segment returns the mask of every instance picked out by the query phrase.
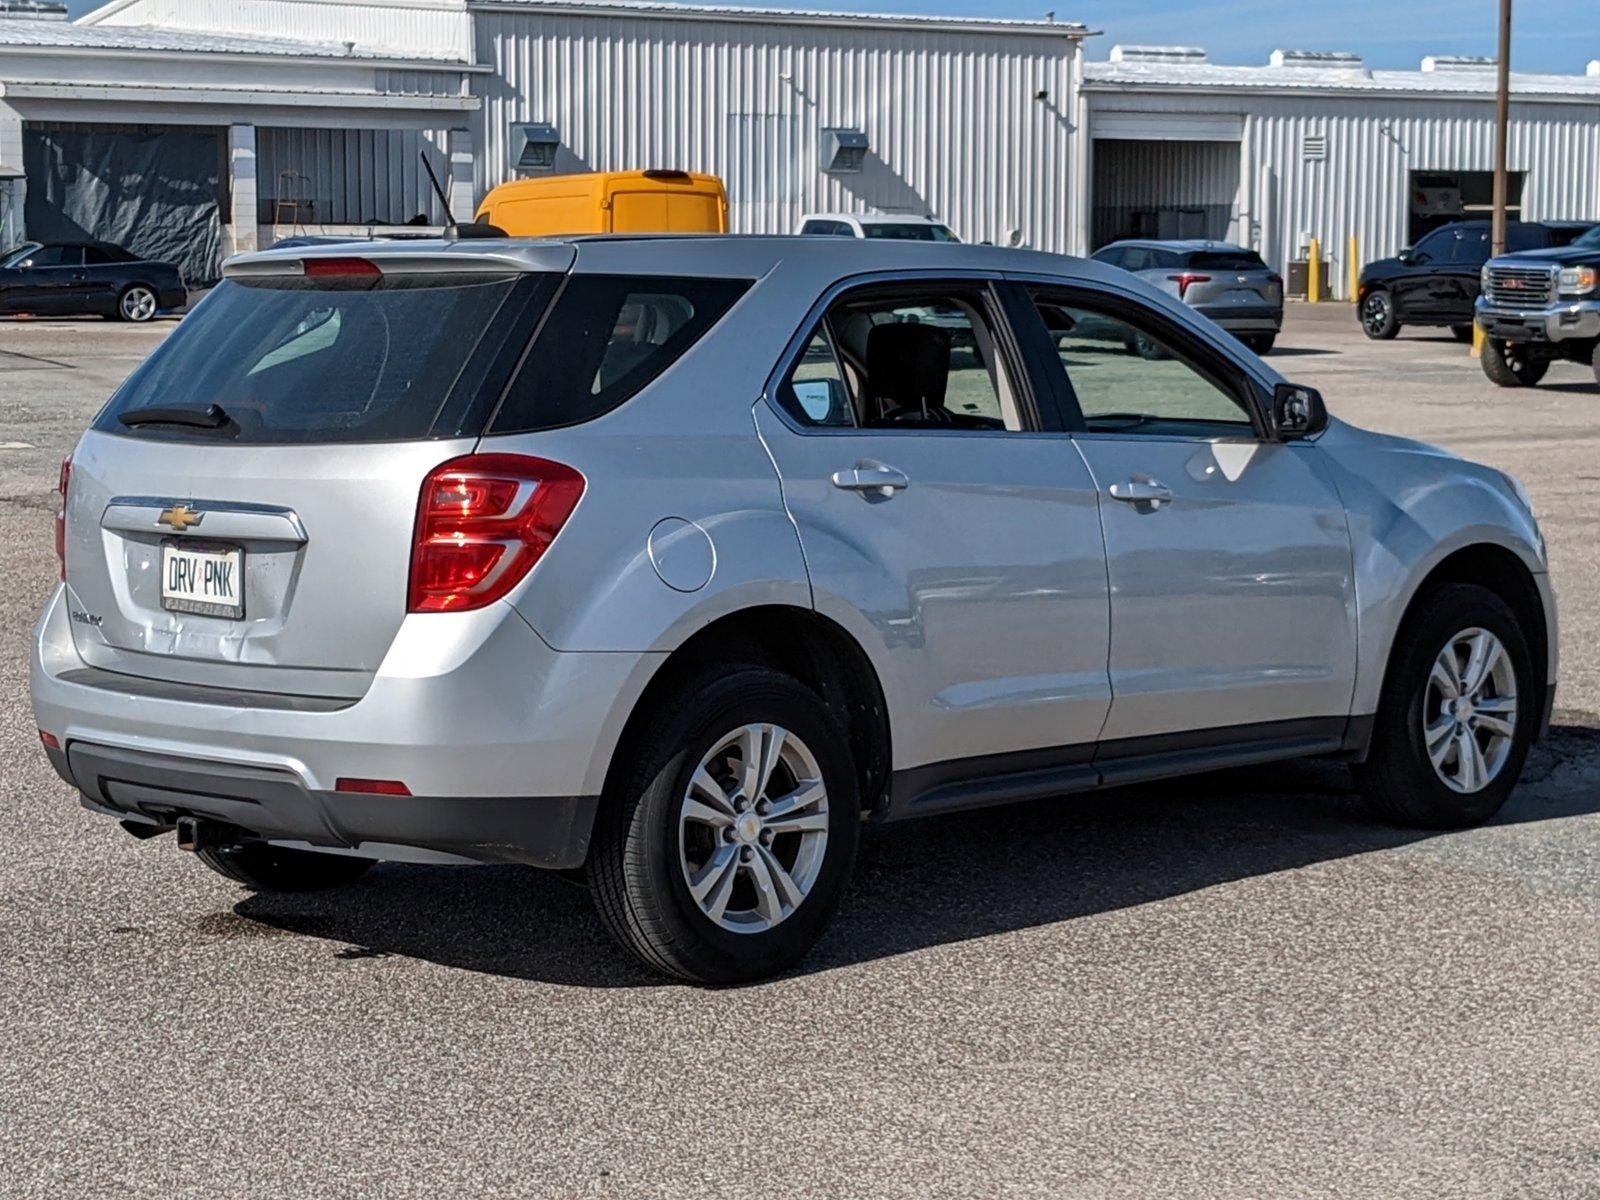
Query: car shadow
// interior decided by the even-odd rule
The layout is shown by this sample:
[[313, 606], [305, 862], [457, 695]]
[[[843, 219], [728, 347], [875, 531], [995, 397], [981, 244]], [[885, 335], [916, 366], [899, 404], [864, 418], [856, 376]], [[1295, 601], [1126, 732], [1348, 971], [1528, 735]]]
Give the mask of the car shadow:
[[[833, 926], [796, 974], [833, 969], [923, 949], [1132, 907], [1235, 881], [1418, 842], [1438, 835], [1376, 824], [1365, 815], [1346, 768], [1336, 763], [1309, 761], [1214, 773], [1178, 781], [865, 828], [855, 879]], [[319, 894], [254, 895], [234, 906], [236, 916], [269, 928], [338, 942], [330, 953], [343, 963], [399, 955], [465, 970], [562, 985], [590, 987], [660, 986], [663, 981], [616, 947], [604, 932], [584, 889], [553, 873], [514, 867], [431, 867], [388, 864], [350, 888]], [[1523, 784], [1492, 824], [1511, 825], [1600, 812], [1600, 794], [1588, 786], [1552, 786], [1553, 777], [1571, 763], [1600, 758], [1600, 729], [1563, 724], [1532, 753]]]
[[1286, 357], [1337, 355], [1341, 351], [1319, 348], [1284, 346], [1280, 345], [1275, 347], [1262, 357], [1267, 360]]

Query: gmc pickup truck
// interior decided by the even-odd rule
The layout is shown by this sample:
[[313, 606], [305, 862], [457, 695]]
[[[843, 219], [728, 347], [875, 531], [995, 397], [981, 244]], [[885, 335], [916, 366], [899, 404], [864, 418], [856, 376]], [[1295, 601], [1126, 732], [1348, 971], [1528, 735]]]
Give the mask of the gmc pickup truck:
[[1600, 383], [1600, 227], [1595, 227], [1565, 247], [1519, 252], [1492, 259], [1482, 268], [1480, 295], [1474, 317], [1486, 334], [1481, 364], [1487, 377], [1501, 387], [1534, 386], [1544, 377], [1551, 362], [1564, 359], [1592, 366]]

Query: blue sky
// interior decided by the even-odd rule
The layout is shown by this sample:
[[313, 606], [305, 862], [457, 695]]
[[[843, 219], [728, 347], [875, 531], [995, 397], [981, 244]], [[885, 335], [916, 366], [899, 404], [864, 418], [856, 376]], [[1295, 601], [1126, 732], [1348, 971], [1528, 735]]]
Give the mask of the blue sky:
[[[1103, 60], [1114, 43], [1197, 45], [1210, 51], [1213, 62], [1263, 63], [1274, 48], [1356, 51], [1372, 66], [1415, 69], [1424, 53], [1493, 55], [1495, 47], [1498, 0], [1020, 0], [733, 0], [759, 6], [989, 16], [1038, 17], [1053, 6], [1060, 20], [1081, 22], [1103, 33], [1089, 42], [1089, 57]], [[1517, 0], [1513, 64], [1517, 70], [1581, 73], [1589, 60], [1600, 59], [1600, 0]], [[95, 6], [93, 0], [69, 0], [74, 16]]]

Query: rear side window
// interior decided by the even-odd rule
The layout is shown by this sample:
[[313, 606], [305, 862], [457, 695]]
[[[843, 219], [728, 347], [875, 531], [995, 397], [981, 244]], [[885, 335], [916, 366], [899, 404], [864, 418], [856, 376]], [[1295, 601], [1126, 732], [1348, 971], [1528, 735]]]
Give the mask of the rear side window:
[[[509, 332], [495, 321], [513, 295], [554, 290], [549, 277], [505, 275], [392, 274], [349, 282], [289, 278], [258, 281], [224, 280], [118, 391], [96, 422], [96, 429], [117, 434], [164, 438], [201, 438], [251, 444], [398, 441], [479, 433], [487, 403], [463, 403], [462, 390], [481, 386], [485, 375], [475, 362]], [[215, 428], [183, 419], [217, 405], [225, 419]], [[177, 417], [170, 422], [149, 420], [164, 409]]]
[[745, 280], [621, 276], [573, 276], [560, 291], [514, 378], [488, 432], [498, 434], [554, 428], [588, 421], [621, 405], [669, 368], [713, 326], [751, 285]]

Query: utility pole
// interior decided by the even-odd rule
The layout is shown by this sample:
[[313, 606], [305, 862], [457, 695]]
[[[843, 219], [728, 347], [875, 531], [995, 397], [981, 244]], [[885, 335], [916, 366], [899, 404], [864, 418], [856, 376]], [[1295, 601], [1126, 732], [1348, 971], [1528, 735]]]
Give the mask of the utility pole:
[[1512, 0], [1501, 0], [1497, 68], [1496, 128], [1492, 226], [1492, 254], [1496, 257], [1507, 251], [1508, 154], [1510, 62], [1512, 16]]

